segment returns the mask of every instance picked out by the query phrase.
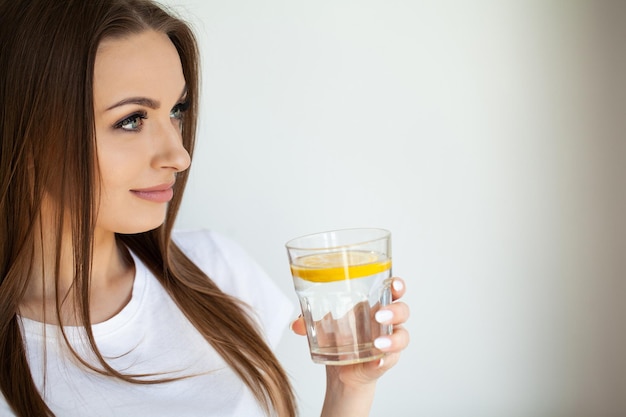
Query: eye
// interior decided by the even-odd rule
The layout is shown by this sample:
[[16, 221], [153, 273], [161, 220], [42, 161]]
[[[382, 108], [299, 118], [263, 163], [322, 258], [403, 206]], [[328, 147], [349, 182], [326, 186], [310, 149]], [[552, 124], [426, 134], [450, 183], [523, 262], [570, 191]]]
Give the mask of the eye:
[[173, 119], [182, 120], [185, 112], [188, 110], [190, 105], [188, 101], [183, 102], [179, 103], [173, 107], [170, 113], [170, 117]]
[[114, 127], [120, 129], [127, 131], [139, 131], [143, 124], [143, 120], [147, 118], [146, 112], [138, 112], [129, 116], [117, 123], [116, 123]]

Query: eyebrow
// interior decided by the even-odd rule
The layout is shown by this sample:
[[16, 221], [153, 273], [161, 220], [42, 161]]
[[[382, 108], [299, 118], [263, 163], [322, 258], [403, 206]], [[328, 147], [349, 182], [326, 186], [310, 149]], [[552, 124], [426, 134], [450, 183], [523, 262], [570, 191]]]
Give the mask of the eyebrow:
[[[130, 104], [139, 105], [153, 109], [160, 109], [161, 104], [158, 100], [154, 100], [146, 97], [131, 97], [122, 100], [108, 107], [105, 111], [111, 110], [115, 108]], [[184, 98], [187, 93], [187, 86], [185, 85], [182, 92], [180, 97]]]
[[149, 98], [143, 97], [131, 97], [120, 101], [107, 108], [106, 111], [112, 110], [112, 109], [126, 105], [132, 104], [144, 106], [152, 109], [156, 109], [160, 108], [160, 102]]

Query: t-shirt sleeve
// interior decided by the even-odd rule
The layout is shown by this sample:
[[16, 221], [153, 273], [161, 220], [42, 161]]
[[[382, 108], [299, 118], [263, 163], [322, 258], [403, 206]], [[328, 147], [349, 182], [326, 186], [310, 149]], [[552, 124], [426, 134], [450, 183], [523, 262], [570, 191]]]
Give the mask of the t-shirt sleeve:
[[177, 232], [172, 236], [175, 242], [224, 292], [241, 300], [251, 308], [251, 315], [262, 327], [268, 343], [273, 347], [277, 346], [289, 322], [294, 318], [295, 306], [266, 273], [256, 261], [249, 256], [243, 248], [232, 240], [215, 232], [205, 230]]

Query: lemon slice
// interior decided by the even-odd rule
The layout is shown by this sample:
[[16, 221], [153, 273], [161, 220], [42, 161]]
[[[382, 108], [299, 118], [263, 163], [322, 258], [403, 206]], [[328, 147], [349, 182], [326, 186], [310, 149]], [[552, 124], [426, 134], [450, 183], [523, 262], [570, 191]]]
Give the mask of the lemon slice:
[[374, 275], [385, 271], [391, 268], [391, 260], [381, 254], [374, 252], [350, 251], [336, 252], [303, 256], [294, 260], [291, 266], [292, 275], [301, 279], [313, 282], [331, 282], [349, 279], [354, 279]]

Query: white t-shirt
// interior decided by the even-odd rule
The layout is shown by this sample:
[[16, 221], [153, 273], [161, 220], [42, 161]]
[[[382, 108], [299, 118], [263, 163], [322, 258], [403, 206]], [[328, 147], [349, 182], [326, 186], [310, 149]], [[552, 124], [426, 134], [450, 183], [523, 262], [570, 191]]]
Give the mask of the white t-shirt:
[[[136, 271], [131, 300], [119, 313], [107, 321], [93, 325], [94, 336], [100, 350], [114, 368], [125, 373], [162, 373], [154, 378], [194, 375], [188, 378], [172, 382], [148, 385], [138, 385], [99, 375], [78, 364], [64, 345], [58, 326], [44, 324], [26, 319], [22, 319], [29, 363], [35, 382], [48, 405], [57, 417], [136, 417], [145, 416], [158, 417], [263, 416], [262, 412], [251, 393], [239, 378], [188, 321], [154, 276], [137, 257], [133, 255]], [[176, 232], [172, 238], [190, 258], [225, 292], [242, 300], [253, 308], [270, 346], [275, 346], [294, 311], [294, 306], [251, 258], [235, 243], [211, 231]], [[76, 326], [65, 329], [80, 355], [87, 355], [88, 351], [81, 341], [82, 330]], [[4, 400], [0, 395], [0, 416], [13, 415]], [[47, 342], [45, 360], [43, 354], [43, 341]], [[44, 366], [47, 372], [45, 382], [43, 377]]]

